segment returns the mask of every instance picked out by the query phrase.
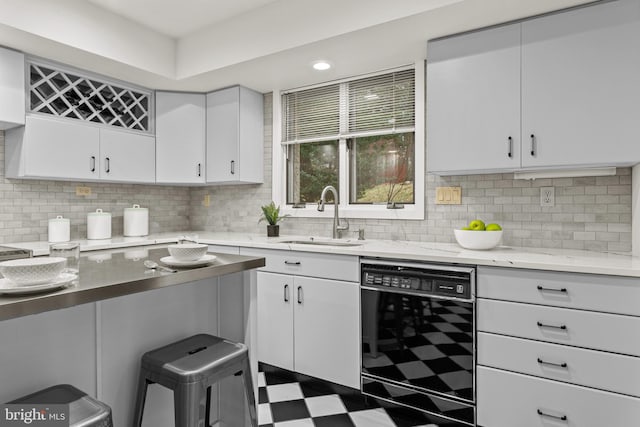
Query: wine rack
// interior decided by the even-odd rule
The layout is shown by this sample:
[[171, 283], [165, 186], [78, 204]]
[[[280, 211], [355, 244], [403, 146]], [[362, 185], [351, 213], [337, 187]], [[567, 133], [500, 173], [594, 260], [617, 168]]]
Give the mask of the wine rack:
[[151, 111], [152, 105], [152, 92], [141, 89], [133, 89], [120, 84], [109, 82], [102, 78], [96, 78], [76, 72], [64, 70], [50, 64], [28, 61], [29, 103], [29, 112], [39, 113], [117, 127], [123, 129], [152, 133]]

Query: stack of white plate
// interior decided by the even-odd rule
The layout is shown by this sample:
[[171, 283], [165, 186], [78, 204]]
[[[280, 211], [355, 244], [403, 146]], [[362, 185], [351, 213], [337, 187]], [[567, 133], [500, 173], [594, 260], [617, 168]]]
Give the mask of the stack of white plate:
[[28, 258], [5, 261], [0, 263], [0, 272], [5, 277], [0, 280], [0, 293], [11, 294], [9, 293], [21, 294], [38, 292], [46, 290], [59, 288], [68, 284], [78, 277], [74, 274], [63, 273], [66, 263], [66, 259], [61, 257], [39, 257], [37, 258]]

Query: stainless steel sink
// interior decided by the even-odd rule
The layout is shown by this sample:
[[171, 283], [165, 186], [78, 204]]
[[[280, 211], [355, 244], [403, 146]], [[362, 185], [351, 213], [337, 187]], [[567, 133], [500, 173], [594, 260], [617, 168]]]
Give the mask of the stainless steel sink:
[[360, 246], [364, 243], [358, 243], [350, 241], [330, 240], [323, 240], [307, 239], [309, 240], [301, 239], [294, 240], [283, 240], [278, 243], [293, 244], [315, 245], [322, 246], [334, 246], [349, 247]]

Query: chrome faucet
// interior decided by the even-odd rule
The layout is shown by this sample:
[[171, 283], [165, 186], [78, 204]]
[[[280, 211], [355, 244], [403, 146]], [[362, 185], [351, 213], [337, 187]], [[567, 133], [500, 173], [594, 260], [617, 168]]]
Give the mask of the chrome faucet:
[[326, 194], [328, 190], [332, 193], [334, 202], [334, 209], [333, 232], [333, 238], [335, 239], [340, 238], [341, 231], [348, 230], [349, 226], [348, 219], [344, 218], [345, 224], [341, 226], [340, 222], [338, 206], [338, 194], [336, 189], [332, 186], [326, 186], [322, 191], [320, 199], [318, 203], [318, 211], [324, 212], [324, 206], [326, 202]]

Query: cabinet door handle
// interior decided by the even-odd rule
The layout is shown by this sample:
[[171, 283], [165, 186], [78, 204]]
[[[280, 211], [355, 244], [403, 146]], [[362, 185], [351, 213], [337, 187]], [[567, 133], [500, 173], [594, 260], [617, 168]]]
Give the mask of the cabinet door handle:
[[230, 171], [232, 175], [235, 174], [235, 162], [236, 161], [232, 160], [230, 166]]
[[290, 295], [289, 292], [289, 285], [287, 284], [285, 284], [284, 289], [284, 302], [289, 302]]
[[558, 325], [560, 326], [554, 325], [544, 324], [538, 321], [537, 324], [538, 327], [543, 328], [550, 328], [563, 330], [567, 330], [567, 326], [565, 325]]
[[537, 358], [537, 362], [540, 364], [547, 365], [549, 365], [562, 368], [568, 368], [568, 364], [565, 362], [559, 363], [549, 362], [544, 360], [540, 358]]
[[568, 292], [567, 288], [549, 288], [538, 285], [537, 288], [540, 291], [555, 292], [564, 293], [568, 293]]
[[200, 177], [201, 177], [201, 163], [198, 163], [197, 166], [197, 176]]
[[548, 414], [539, 409], [537, 409], [537, 411], [538, 415], [555, 419], [563, 421], [565, 421], [568, 419], [566, 415], [558, 416], [550, 414]]
[[508, 138], [508, 152], [507, 154], [509, 158], [512, 158], [513, 156], [512, 150], [513, 146], [513, 139], [510, 135]]
[[107, 157], [105, 159], [105, 171], [106, 173], [110, 173], [110, 159], [111, 158]]
[[96, 166], [96, 158], [95, 156], [91, 156], [90, 159], [90, 170], [91, 172], [95, 172]]
[[303, 302], [302, 288], [303, 287], [299, 286], [297, 288], [297, 300], [298, 304], [302, 304]]
[[536, 141], [534, 133], [533, 135], [532, 133], [530, 137], [531, 139], [530, 152], [531, 156], [535, 156], [536, 154]]
[[290, 261], [286, 260], [283, 262], [287, 265], [301, 265], [301, 262], [299, 261]]

